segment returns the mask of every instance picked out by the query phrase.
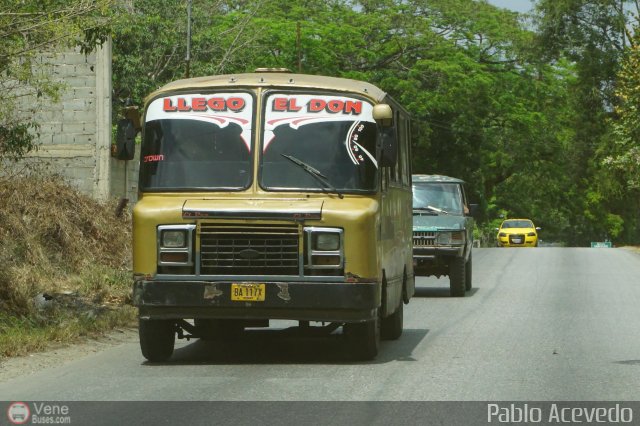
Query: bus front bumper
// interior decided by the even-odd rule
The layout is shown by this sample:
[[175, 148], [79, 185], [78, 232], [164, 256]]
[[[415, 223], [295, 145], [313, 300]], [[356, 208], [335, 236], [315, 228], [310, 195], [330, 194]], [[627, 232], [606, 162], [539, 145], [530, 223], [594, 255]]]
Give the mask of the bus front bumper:
[[231, 301], [232, 282], [140, 280], [133, 283], [133, 304], [138, 307], [140, 317], [146, 319], [180, 319], [203, 318], [252, 319], [283, 319], [305, 321], [348, 322], [359, 322], [374, 319], [380, 302], [380, 284], [375, 282], [356, 283], [326, 282], [264, 282], [265, 293], [263, 301]]

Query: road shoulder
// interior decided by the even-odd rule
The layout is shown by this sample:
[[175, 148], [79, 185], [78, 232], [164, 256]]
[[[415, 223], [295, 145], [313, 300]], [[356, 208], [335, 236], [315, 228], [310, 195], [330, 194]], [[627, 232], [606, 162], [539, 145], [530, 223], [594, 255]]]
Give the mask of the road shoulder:
[[117, 329], [97, 338], [89, 338], [78, 343], [56, 347], [40, 352], [18, 357], [0, 358], [0, 384], [14, 378], [27, 376], [44, 369], [61, 366], [112, 347], [127, 343], [138, 342], [138, 336], [137, 329], [133, 328], [124, 328], [122, 329]]

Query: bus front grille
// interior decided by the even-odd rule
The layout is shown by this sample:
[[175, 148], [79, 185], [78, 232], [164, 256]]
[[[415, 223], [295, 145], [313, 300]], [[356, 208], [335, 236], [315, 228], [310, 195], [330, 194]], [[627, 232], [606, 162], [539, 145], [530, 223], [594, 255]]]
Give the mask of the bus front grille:
[[200, 274], [207, 275], [299, 275], [299, 226], [283, 225], [232, 225], [210, 224], [203, 223], [200, 228]]

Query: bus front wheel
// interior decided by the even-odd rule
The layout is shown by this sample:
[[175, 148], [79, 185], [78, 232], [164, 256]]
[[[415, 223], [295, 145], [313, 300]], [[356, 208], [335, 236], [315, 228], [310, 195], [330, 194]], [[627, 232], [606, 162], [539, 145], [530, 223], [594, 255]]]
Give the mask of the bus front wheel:
[[176, 325], [174, 321], [170, 320], [147, 320], [139, 319], [139, 331], [140, 345], [143, 356], [148, 360], [152, 362], [160, 362], [165, 361], [170, 358], [173, 353], [175, 341]]

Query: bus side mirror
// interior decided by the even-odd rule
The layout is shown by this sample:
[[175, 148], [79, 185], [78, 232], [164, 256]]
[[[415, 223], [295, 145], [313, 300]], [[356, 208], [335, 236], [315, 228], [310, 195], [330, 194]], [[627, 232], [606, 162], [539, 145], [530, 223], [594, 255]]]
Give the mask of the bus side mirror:
[[390, 105], [386, 104], [378, 104], [373, 106], [372, 115], [379, 128], [380, 132], [379, 140], [380, 144], [379, 148], [380, 156], [380, 166], [394, 166], [397, 161], [397, 141], [393, 119], [393, 111]]
[[393, 112], [389, 104], [378, 104], [373, 107], [372, 114], [373, 118], [378, 125], [383, 128], [393, 127]]
[[391, 167], [396, 165], [397, 159], [397, 142], [395, 128], [391, 127], [382, 128], [380, 132], [380, 166], [385, 167]]
[[134, 123], [131, 119], [125, 118], [119, 120], [117, 124], [116, 137], [116, 142], [114, 156], [120, 160], [133, 160], [135, 153], [135, 139], [137, 132]]

